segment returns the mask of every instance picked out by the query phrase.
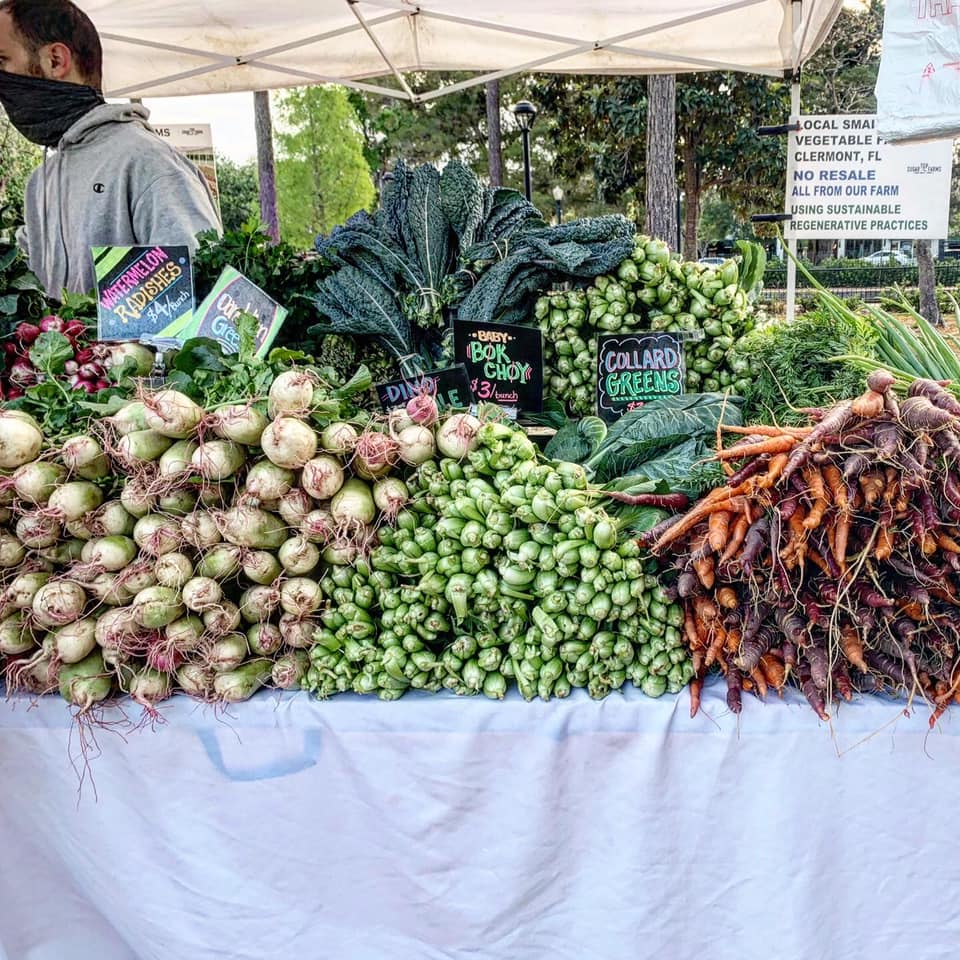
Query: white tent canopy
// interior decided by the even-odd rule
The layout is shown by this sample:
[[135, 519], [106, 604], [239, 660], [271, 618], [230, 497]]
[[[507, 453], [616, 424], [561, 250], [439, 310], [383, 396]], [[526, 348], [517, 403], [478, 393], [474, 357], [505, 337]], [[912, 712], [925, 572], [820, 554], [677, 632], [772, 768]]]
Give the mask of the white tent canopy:
[[[421, 71], [467, 71], [477, 73], [464, 86], [511, 74], [530, 71], [593, 74], [669, 73], [722, 69], [776, 75], [795, 69], [821, 45], [844, 0], [619, 0], [265, 0], [80, 0], [79, 5], [91, 16], [105, 42], [105, 92], [112, 97], [152, 97], [256, 90], [333, 82], [411, 100], [428, 100], [451, 91], [450, 86], [415, 96], [403, 75]], [[392, 75], [390, 87], [370, 80]]]

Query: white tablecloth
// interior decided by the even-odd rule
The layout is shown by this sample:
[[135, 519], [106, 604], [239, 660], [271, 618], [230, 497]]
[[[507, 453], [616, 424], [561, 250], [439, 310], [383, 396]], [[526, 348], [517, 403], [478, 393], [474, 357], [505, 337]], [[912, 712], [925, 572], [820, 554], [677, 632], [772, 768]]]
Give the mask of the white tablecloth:
[[832, 732], [797, 698], [763, 704], [747, 696], [738, 726], [717, 686], [705, 690], [703, 714], [690, 720], [688, 694], [651, 701], [631, 692], [596, 703], [581, 695], [551, 703], [411, 696], [393, 704], [351, 696], [320, 704], [303, 695], [264, 694], [222, 716], [181, 699], [163, 706], [167, 724], [122, 739], [104, 731], [81, 794], [70, 760], [70, 714], [58, 698], [0, 703], [0, 960], [518, 960], [662, 958], [666, 960], [832, 960], [870, 956], [883, 960], [953, 957], [960, 942], [956, 805], [960, 790], [960, 717], [947, 716], [929, 736], [926, 706], [905, 719], [901, 705], [870, 697], [840, 709]]

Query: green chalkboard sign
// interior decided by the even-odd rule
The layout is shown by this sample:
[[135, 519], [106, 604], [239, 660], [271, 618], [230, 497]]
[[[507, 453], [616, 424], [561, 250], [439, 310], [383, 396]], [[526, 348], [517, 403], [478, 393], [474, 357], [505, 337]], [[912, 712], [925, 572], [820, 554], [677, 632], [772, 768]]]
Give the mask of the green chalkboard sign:
[[612, 423], [625, 413], [656, 399], [683, 394], [685, 379], [684, 352], [681, 340], [670, 332], [626, 335], [605, 335], [598, 338], [597, 368], [597, 414], [607, 422]]
[[258, 320], [255, 356], [265, 357], [287, 314], [287, 310], [233, 267], [227, 266], [222, 272], [214, 287], [195, 312], [191, 321], [180, 333], [181, 339], [204, 337], [218, 341], [226, 353], [236, 353], [239, 349], [239, 336], [236, 320], [241, 313], [249, 314]]
[[188, 246], [116, 246], [92, 248], [97, 286], [98, 314], [98, 339], [111, 341], [124, 340], [138, 340], [144, 336], [174, 336], [189, 321], [195, 306], [192, 271]]

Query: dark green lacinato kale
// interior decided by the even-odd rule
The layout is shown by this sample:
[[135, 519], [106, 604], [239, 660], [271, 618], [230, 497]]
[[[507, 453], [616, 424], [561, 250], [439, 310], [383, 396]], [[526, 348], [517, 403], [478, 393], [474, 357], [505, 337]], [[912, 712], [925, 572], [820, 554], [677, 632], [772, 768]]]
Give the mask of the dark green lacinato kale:
[[493, 263], [483, 273], [460, 305], [460, 316], [476, 320], [523, 323], [529, 319], [532, 298], [552, 284], [574, 278], [590, 278], [613, 270], [633, 251], [634, 225], [622, 216], [605, 216], [552, 227], [525, 230], [508, 243], [492, 241], [475, 245], [467, 251], [467, 257], [475, 263]]
[[469, 319], [527, 321], [531, 297], [552, 284], [576, 277], [591, 277], [614, 268], [632, 251], [633, 226], [621, 217], [604, 217], [549, 228], [535, 207], [514, 190], [485, 188], [474, 173], [457, 160], [447, 164], [442, 174], [429, 164], [411, 169], [399, 160], [382, 195], [380, 208], [375, 214], [359, 213], [315, 244], [323, 260], [334, 269], [319, 285], [315, 303], [322, 320], [309, 331], [316, 336], [328, 333], [373, 337], [409, 370], [425, 369], [443, 360], [443, 331], [454, 311]]

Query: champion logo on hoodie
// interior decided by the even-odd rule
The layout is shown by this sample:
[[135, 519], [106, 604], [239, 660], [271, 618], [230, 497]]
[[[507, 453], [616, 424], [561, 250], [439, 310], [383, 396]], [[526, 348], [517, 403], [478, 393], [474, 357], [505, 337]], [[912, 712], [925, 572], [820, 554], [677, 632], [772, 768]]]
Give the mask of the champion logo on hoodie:
[[98, 194], [103, 194], [106, 188], [103, 183], [98, 182], [93, 185], [93, 191]]

